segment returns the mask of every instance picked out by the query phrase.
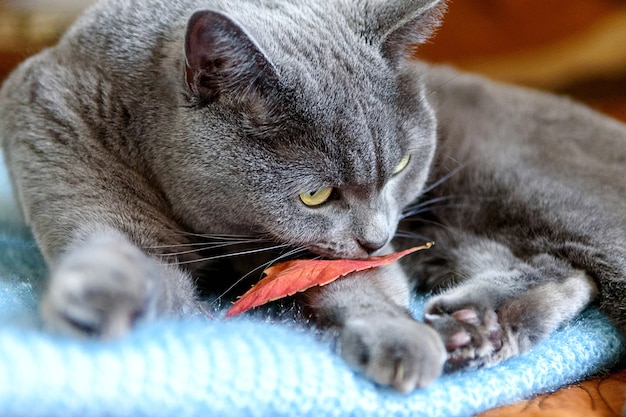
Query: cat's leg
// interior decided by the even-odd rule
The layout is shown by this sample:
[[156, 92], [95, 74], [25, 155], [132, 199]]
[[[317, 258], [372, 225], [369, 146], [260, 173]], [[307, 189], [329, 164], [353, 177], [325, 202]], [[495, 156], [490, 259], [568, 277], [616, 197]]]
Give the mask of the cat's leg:
[[515, 257], [507, 247], [487, 239], [470, 239], [466, 244], [447, 251], [446, 256], [451, 267], [450, 273], [456, 275], [457, 284], [428, 300], [425, 309], [425, 321], [438, 331], [444, 340], [448, 355], [447, 364], [448, 368], [489, 366], [526, 351], [540, 340], [577, 315], [597, 296], [597, 286], [587, 274], [570, 266], [567, 262], [545, 254], [534, 256], [524, 261]]
[[441, 374], [446, 356], [444, 347], [440, 338], [432, 328], [415, 320], [408, 309], [409, 297], [409, 288], [405, 274], [397, 264], [370, 271], [352, 274], [331, 283], [308, 292], [308, 304], [319, 322], [339, 331], [339, 341], [341, 353], [347, 362], [360, 369], [368, 376], [379, 383], [392, 386], [402, 392], [408, 392], [418, 387], [425, 387]]
[[[170, 249], [185, 253], [190, 239], [175, 220], [167, 201], [158, 187], [150, 181], [151, 176], [102, 145], [99, 138], [91, 137], [77, 115], [64, 123], [34, 119], [28, 135], [16, 134], [6, 151], [7, 159], [25, 217], [50, 268], [51, 277], [41, 303], [42, 317], [49, 327], [71, 333], [101, 337], [114, 337], [128, 331], [136, 322], [149, 319], [157, 315], [176, 314], [194, 304], [193, 281], [183, 270], [163, 260], [175, 261], [176, 256], [158, 256]], [[79, 138], [73, 135], [78, 132], [86, 133]], [[74, 127], [69, 120], [78, 121]]]
[[94, 336], [104, 338], [114, 338], [127, 333], [137, 322], [151, 320], [158, 316], [179, 314], [194, 307], [194, 290], [190, 276], [175, 266], [161, 262], [145, 253], [120, 232], [107, 227], [97, 227], [81, 239], [73, 241], [59, 257], [52, 267], [51, 279], [41, 304], [43, 318], [50, 328], [66, 333], [82, 336]]
[[494, 282], [469, 281], [465, 284], [431, 299], [426, 306], [426, 321], [438, 331], [444, 340], [448, 354], [447, 366], [452, 369], [460, 367], [477, 367], [494, 365], [508, 358], [525, 352], [539, 341], [581, 312], [595, 296], [597, 290], [591, 278], [580, 270], [560, 282], [549, 282], [529, 289], [519, 296], [493, 304], [489, 298]]

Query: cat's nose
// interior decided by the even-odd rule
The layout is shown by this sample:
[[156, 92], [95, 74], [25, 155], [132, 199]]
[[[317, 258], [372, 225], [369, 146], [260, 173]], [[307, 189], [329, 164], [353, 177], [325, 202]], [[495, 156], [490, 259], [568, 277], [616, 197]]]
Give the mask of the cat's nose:
[[368, 255], [372, 255], [373, 254], [382, 248], [387, 244], [388, 239], [383, 239], [385, 240], [376, 240], [378, 241], [370, 240], [359, 240], [358, 242], [362, 249], [366, 251]]

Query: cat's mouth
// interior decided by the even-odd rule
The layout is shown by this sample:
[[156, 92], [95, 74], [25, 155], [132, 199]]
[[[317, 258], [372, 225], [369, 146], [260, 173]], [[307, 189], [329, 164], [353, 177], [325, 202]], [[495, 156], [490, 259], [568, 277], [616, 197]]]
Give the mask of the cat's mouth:
[[362, 249], [349, 250], [344, 247], [335, 247], [331, 245], [312, 245], [307, 247], [307, 249], [317, 255], [330, 259], [355, 259], [366, 258], [371, 256], [368, 252]]

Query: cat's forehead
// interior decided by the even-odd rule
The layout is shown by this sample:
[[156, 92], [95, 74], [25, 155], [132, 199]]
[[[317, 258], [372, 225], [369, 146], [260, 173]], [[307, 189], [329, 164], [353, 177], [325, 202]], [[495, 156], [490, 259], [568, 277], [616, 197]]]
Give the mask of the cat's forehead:
[[[312, 181], [323, 181], [316, 186], [326, 185], [341, 186], [358, 186], [372, 189], [382, 187], [391, 174], [395, 166], [408, 146], [403, 135], [399, 133], [397, 122], [385, 112], [370, 112], [353, 101], [343, 109], [323, 112], [308, 112], [305, 116], [295, 117], [290, 124], [295, 128], [284, 131], [285, 135], [276, 137], [278, 155], [290, 166], [302, 167], [313, 176]], [[305, 101], [299, 105], [307, 105]]]
[[305, 146], [315, 148], [322, 157], [318, 163], [328, 172], [332, 172], [335, 181], [353, 185], [363, 185], [382, 186], [408, 144], [404, 143], [405, 137], [398, 132], [399, 123], [396, 106], [396, 87], [393, 79], [382, 65], [363, 65], [362, 61], [356, 61], [347, 68], [345, 59], [351, 59], [337, 55], [331, 60], [299, 68], [297, 73], [291, 74], [294, 88], [292, 111], [303, 116], [296, 118], [302, 121], [307, 132], [298, 140], [306, 142]]
[[288, 69], [298, 68], [303, 72], [309, 72], [311, 76], [317, 71], [322, 71], [327, 79], [331, 79], [335, 82], [340, 81], [350, 74], [355, 74], [361, 77], [368, 71], [373, 76], [385, 64], [380, 53], [380, 48], [365, 31], [360, 31], [358, 21], [362, 20], [358, 1], [346, 7], [346, 2], [335, 0], [274, 0], [260, 2], [255, 6], [259, 8], [258, 13], [251, 13], [248, 9], [242, 15], [239, 9], [237, 15], [243, 20], [242, 25], [276, 67], [284, 73]]
[[[363, 34], [355, 30], [356, 4], [346, 9], [341, 1], [303, 1], [297, 3], [279, 0], [271, 3], [275, 6], [271, 22], [250, 22], [250, 32], [275, 68], [284, 90], [278, 100], [281, 111], [290, 115], [290, 124], [300, 124], [294, 128], [283, 131], [290, 139], [279, 146], [287, 157], [305, 159], [306, 150], [310, 151], [310, 164], [325, 171], [337, 181], [354, 184], [379, 183], [390, 174], [407, 144], [400, 143], [402, 136], [397, 134], [397, 118], [394, 110], [397, 92], [396, 79], [389, 64], [382, 56], [379, 45], [374, 44]], [[304, 149], [304, 152], [290, 152], [290, 148]], [[257, 18], [262, 19], [270, 15], [266, 14]]]

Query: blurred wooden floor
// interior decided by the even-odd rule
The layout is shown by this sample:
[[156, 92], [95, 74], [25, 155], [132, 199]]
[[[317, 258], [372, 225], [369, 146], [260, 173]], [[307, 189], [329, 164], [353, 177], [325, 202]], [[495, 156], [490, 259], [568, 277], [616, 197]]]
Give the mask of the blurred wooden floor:
[[626, 121], [626, 0], [458, 0], [452, 2], [446, 15], [442, 26], [433, 40], [416, 51], [417, 56], [433, 62], [446, 63], [499, 80], [566, 94], [584, 102], [601, 111]]

